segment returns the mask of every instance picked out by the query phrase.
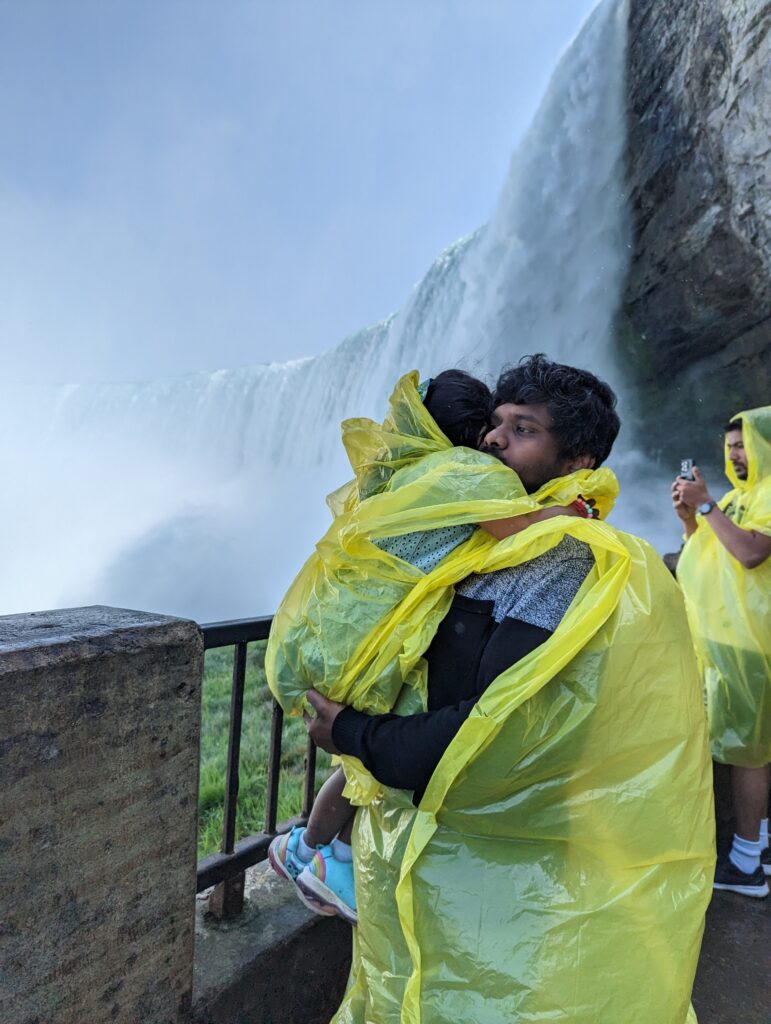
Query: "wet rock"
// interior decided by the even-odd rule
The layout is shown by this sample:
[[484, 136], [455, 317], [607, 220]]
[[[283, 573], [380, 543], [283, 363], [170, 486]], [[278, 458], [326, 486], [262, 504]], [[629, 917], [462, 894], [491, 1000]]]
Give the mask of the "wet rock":
[[[767, 403], [771, 380], [771, 3], [759, 0], [631, 0], [628, 91], [629, 150], [628, 176], [634, 227], [634, 249], [625, 298], [621, 340], [626, 361], [633, 366], [640, 388], [641, 414], [654, 445], [662, 444], [676, 421], [688, 451], [713, 443], [708, 433], [739, 409]], [[661, 425], [645, 414], [652, 407], [668, 410]]]

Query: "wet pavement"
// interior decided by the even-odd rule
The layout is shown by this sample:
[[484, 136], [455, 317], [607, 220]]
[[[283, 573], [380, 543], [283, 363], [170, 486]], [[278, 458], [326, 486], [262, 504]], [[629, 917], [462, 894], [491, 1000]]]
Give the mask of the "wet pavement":
[[[708, 911], [705, 932], [693, 994], [693, 1002], [700, 1024], [771, 1024], [771, 896], [761, 899], [751, 898], [728, 892], [715, 892]], [[727, 853], [734, 830], [731, 808], [729, 773], [725, 766], [715, 764], [714, 771], [716, 812], [719, 851]]]
[[727, 892], [716, 892], [708, 911], [706, 927], [692, 1001], [700, 1024], [771, 1024], [771, 896], [764, 899], [750, 898]]

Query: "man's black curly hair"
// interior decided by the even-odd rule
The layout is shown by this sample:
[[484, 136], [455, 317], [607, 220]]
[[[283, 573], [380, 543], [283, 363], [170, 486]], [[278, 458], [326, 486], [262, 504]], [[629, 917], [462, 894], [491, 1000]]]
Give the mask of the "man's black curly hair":
[[491, 409], [491, 391], [482, 381], [459, 369], [448, 369], [431, 379], [424, 401], [425, 406], [440, 428], [454, 446], [478, 447], [482, 436], [489, 429]]
[[615, 394], [609, 386], [590, 372], [551, 361], [542, 352], [522, 358], [517, 365], [504, 370], [497, 382], [493, 395], [493, 406], [510, 403], [524, 405], [545, 404], [554, 421], [551, 432], [558, 441], [560, 458], [573, 458], [583, 455], [593, 456], [595, 467], [600, 465], [609, 455], [620, 428], [620, 421], [615, 408], [617, 400]]

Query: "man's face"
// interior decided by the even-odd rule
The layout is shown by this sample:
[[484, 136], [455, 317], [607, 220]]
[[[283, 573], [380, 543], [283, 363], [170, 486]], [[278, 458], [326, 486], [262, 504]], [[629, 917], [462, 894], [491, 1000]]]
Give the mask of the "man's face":
[[743, 436], [741, 430], [732, 430], [727, 432], [726, 437], [726, 443], [729, 460], [732, 464], [737, 478], [741, 480], [747, 480], [748, 468], [747, 458], [743, 443]]
[[506, 465], [517, 473], [528, 493], [532, 493], [548, 481], [567, 474], [580, 465], [591, 466], [592, 459], [568, 460], [560, 457], [558, 444], [551, 431], [553, 418], [544, 404], [522, 405], [508, 403], [497, 406], [491, 418], [491, 429], [482, 439], [482, 450], [497, 457]]

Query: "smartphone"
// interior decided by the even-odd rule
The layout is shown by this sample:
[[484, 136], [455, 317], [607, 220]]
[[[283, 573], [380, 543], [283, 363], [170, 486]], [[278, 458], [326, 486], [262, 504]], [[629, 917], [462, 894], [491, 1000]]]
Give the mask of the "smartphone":
[[693, 459], [688, 458], [681, 460], [681, 464], [679, 477], [693, 481], [695, 478], [693, 474]]

